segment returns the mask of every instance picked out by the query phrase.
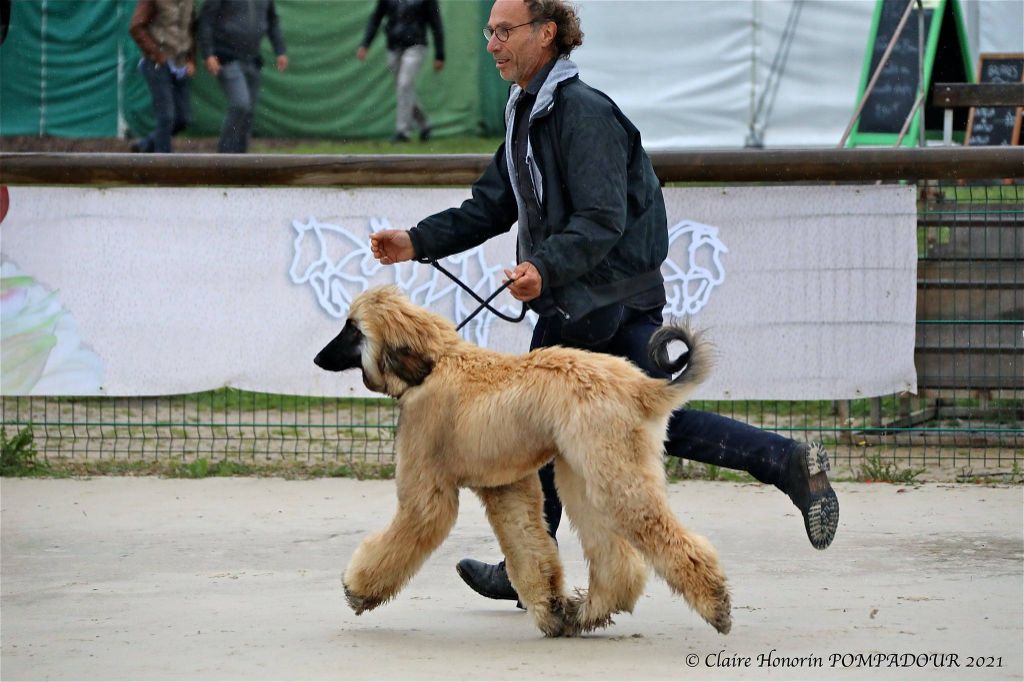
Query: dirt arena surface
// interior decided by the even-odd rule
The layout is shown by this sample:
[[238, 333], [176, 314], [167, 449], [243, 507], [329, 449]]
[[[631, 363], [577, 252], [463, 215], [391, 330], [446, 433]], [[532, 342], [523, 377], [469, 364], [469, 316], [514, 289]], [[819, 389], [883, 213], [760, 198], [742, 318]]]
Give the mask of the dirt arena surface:
[[[468, 591], [452, 569], [463, 556], [494, 560], [499, 553], [476, 497], [464, 492], [459, 520], [452, 534], [396, 601], [356, 618], [346, 605], [338, 577], [362, 536], [386, 525], [395, 507], [394, 481], [238, 479], [174, 480], [112, 477], [87, 480], [1, 480], [0, 485], [0, 677], [5, 680], [73, 679], [80, 680], [446, 679], [647, 680], [659, 679], [1021, 680], [1024, 633], [1024, 499], [1021, 487], [929, 484], [913, 487], [848, 483], [837, 485], [843, 514], [837, 538], [831, 549], [817, 553], [806, 541], [799, 516], [782, 494], [763, 486], [716, 482], [670, 484], [672, 507], [685, 523], [711, 540], [718, 549], [733, 591], [733, 633], [719, 636], [653, 575], [634, 615], [620, 615], [609, 629], [578, 639], [545, 639], [511, 603], [485, 600]], [[570, 585], [585, 586], [586, 571], [576, 538], [567, 527], [559, 534]]]

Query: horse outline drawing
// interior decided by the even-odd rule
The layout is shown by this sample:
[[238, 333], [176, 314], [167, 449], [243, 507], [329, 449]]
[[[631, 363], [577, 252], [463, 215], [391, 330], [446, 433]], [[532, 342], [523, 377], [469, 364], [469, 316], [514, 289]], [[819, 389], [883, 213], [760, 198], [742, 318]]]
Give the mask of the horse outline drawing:
[[[436, 309], [447, 303], [455, 320], [462, 320], [477, 308], [477, 301], [435, 268], [413, 261], [386, 267], [379, 264], [373, 256], [369, 244], [369, 233], [392, 228], [387, 217], [370, 217], [366, 228], [357, 235], [352, 230], [309, 216], [306, 221], [294, 220], [293, 257], [289, 272], [290, 281], [296, 285], [308, 284], [314, 291], [321, 309], [333, 318], [344, 319], [355, 296], [376, 284], [391, 283], [397, 285], [417, 304]], [[721, 257], [729, 251], [719, 237], [719, 228], [684, 219], [669, 228], [669, 248], [680, 240], [687, 241], [685, 268], [670, 256], [663, 265], [667, 302], [664, 313], [668, 317], [694, 316], [708, 304], [714, 290], [724, 283], [726, 273]], [[443, 265], [483, 299], [503, 283], [503, 265], [490, 265], [481, 246], [446, 258]], [[491, 328], [497, 316], [485, 309], [460, 332], [465, 339], [487, 348]], [[517, 303], [499, 305], [499, 311], [509, 315], [519, 314]], [[531, 311], [526, 316], [532, 326], [537, 321], [537, 315]], [[391, 277], [382, 282], [382, 272]]]
[[[435, 268], [423, 263], [412, 261], [386, 267], [381, 265], [373, 258], [369, 243], [369, 234], [392, 226], [386, 217], [370, 217], [364, 234], [357, 235], [345, 227], [321, 221], [310, 215], [306, 221], [294, 220], [293, 256], [289, 272], [291, 283], [298, 285], [308, 284], [314, 291], [321, 309], [334, 318], [343, 320], [354, 297], [371, 286], [386, 283], [380, 278], [381, 271], [390, 274], [390, 281], [407, 293], [414, 303], [435, 309], [447, 301], [456, 320], [462, 320], [478, 307], [476, 300]], [[489, 265], [481, 246], [449, 257], [443, 261], [444, 266], [484, 299], [503, 283], [503, 265]], [[483, 347], [487, 346], [490, 330], [497, 316], [485, 309], [460, 332], [465, 338]], [[520, 311], [509, 304], [496, 305], [491, 303], [504, 314], [515, 315]], [[530, 311], [528, 318], [532, 325], [538, 317]]]
[[665, 282], [667, 304], [664, 311], [667, 317], [681, 318], [695, 315], [708, 305], [713, 291], [725, 282], [726, 272], [721, 258], [729, 250], [719, 237], [720, 228], [689, 220], [683, 220], [669, 228], [669, 250], [671, 255], [673, 246], [679, 240], [689, 240], [686, 252], [687, 257], [685, 268], [670, 256], [663, 265], [662, 270]]

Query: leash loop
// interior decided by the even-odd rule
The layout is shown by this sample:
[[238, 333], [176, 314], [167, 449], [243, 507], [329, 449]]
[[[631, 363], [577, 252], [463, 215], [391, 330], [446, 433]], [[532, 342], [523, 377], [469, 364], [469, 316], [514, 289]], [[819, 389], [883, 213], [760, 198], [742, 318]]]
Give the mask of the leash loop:
[[516, 318], [505, 314], [491, 306], [490, 302], [495, 298], [511, 284], [511, 280], [506, 282], [489, 296], [486, 300], [481, 297], [457, 277], [442, 266], [436, 260], [424, 259], [418, 259], [418, 262], [429, 263], [457, 284], [480, 304], [477, 308], [456, 327], [456, 332], [460, 330], [482, 311], [486, 309], [503, 320], [514, 323], [520, 322], [526, 317], [527, 305], [523, 302], [521, 311]]

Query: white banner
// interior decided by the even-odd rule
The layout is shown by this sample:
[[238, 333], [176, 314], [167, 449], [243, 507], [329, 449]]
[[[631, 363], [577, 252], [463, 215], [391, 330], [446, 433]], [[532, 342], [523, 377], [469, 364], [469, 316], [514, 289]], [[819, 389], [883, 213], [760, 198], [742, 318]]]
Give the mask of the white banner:
[[[468, 197], [467, 189], [104, 189], [11, 187], [10, 210], [0, 227], [2, 342], [0, 390], [4, 395], [158, 395], [199, 391], [225, 386], [265, 392], [329, 396], [367, 396], [358, 373], [328, 374], [313, 366], [312, 358], [343, 326], [348, 304], [361, 291], [376, 284], [397, 283], [416, 301], [459, 322], [477, 307], [474, 301], [429, 264], [378, 265], [369, 252], [367, 234], [388, 225], [403, 228]], [[917, 390], [913, 360], [916, 289], [915, 191], [907, 186], [695, 188], [665, 190], [672, 246], [665, 267], [668, 317], [690, 316], [695, 327], [707, 329], [716, 349], [717, 367], [697, 397], [712, 399], [846, 399]], [[446, 260], [445, 265], [484, 297], [501, 285], [502, 269], [514, 263], [513, 231], [480, 248]], [[534, 316], [516, 326], [483, 312], [462, 331], [465, 337], [481, 345], [513, 353], [527, 350]], [[520, 305], [505, 294], [496, 300], [507, 313], [517, 313]]]

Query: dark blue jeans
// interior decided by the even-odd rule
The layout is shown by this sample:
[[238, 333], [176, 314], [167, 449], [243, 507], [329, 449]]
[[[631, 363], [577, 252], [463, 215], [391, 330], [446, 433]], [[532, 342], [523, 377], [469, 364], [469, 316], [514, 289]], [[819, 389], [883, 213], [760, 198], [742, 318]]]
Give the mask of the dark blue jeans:
[[[667, 455], [747, 472], [762, 483], [777, 484], [781, 481], [789, 455], [796, 445], [794, 441], [723, 416], [684, 407], [674, 412], [668, 426], [666, 449]], [[606, 353], [628, 359], [651, 376], [668, 377], [655, 367], [648, 356], [647, 347], [651, 336], [663, 323], [661, 309], [639, 311], [619, 306], [611, 306], [599, 310], [580, 320], [565, 325], [559, 316], [541, 317], [534, 330], [530, 349], [559, 345]], [[539, 471], [545, 498], [544, 506], [549, 532], [553, 538], [560, 522], [562, 507], [555, 488], [553, 463], [549, 463]]]
[[190, 96], [190, 79], [186, 77], [177, 79], [167, 67], [144, 59], [140, 64], [139, 69], [146, 81], [150, 91], [156, 123], [155, 129], [148, 135], [139, 141], [140, 151], [148, 153], [170, 153], [172, 149], [172, 137], [188, 126], [191, 117]]
[[247, 153], [250, 140], [254, 113], [258, 98], [261, 80], [261, 70], [258, 64], [250, 60], [239, 59], [223, 63], [218, 79], [228, 102], [228, 108], [226, 113], [218, 146], [218, 153]]

